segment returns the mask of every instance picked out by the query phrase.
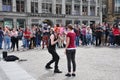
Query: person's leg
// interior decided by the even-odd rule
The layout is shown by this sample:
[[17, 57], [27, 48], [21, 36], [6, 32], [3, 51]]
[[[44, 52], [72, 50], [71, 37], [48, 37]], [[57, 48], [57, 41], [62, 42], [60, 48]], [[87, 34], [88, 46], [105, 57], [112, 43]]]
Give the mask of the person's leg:
[[0, 49], [2, 49], [2, 38], [0, 36]]
[[76, 66], [75, 57], [76, 50], [71, 50], [71, 59], [73, 66], [73, 72], [77, 71], [76, 70]]
[[12, 42], [11, 40], [12, 44], [12, 47], [14, 52], [15, 46], [16, 41], [14, 37], [11, 38]]
[[99, 36], [99, 47], [101, 44], [101, 36]]
[[53, 58], [55, 61], [55, 70], [59, 70], [58, 69], [59, 57], [57, 53], [56, 52], [55, 50], [54, 52], [54, 56], [53, 57], [55, 58]]
[[45, 39], [45, 34], [42, 39], [42, 49], [44, 49]]
[[48, 49], [48, 34], [46, 37], [46, 46]]
[[4, 39], [4, 50], [7, 50], [7, 40], [5, 36]]
[[66, 50], [67, 63], [68, 73], [71, 73], [71, 51], [70, 50]]
[[19, 39], [17, 37], [15, 43], [16, 41], [16, 46], [18, 52], [19, 49]]
[[49, 68], [51, 69], [50, 65], [54, 62], [55, 62], [54, 55], [53, 53], [55, 52], [52, 50], [48, 50], [48, 51], [52, 56], [52, 60], [51, 60], [46, 64], [46, 68], [50, 69]]
[[98, 36], [96, 36], [96, 46], [98, 46]]
[[30, 44], [29, 43], [29, 39], [27, 39], [27, 49], [29, 49]]
[[10, 50], [10, 48], [11, 38], [9, 37], [7, 41], [8, 46], [8, 50]]

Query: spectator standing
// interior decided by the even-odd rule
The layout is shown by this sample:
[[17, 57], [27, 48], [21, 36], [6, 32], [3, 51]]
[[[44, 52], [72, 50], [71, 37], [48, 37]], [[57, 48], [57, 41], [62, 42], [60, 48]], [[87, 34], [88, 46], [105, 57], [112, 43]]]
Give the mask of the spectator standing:
[[100, 24], [98, 24], [96, 28], [96, 46], [100, 46], [101, 45], [101, 41], [102, 35], [103, 30]]
[[29, 42], [31, 37], [31, 33], [29, 28], [27, 27], [24, 32], [23, 34], [25, 42], [25, 48], [28, 49], [29, 49]]
[[89, 25], [88, 27], [87, 25], [86, 36], [86, 40], [88, 47], [91, 43], [92, 45], [92, 30]]
[[4, 50], [10, 50], [11, 37], [11, 33], [9, 28], [7, 27], [5, 27], [4, 36]]
[[3, 39], [4, 36], [2, 28], [0, 26], [0, 49], [2, 49]]
[[[64, 76], [70, 77], [72, 74], [72, 76], [76, 76], [75, 71], [76, 73], [76, 67], [75, 56], [76, 50], [75, 41], [76, 35], [74, 31], [73, 30], [73, 26], [72, 25], [68, 25], [68, 32], [66, 38], [66, 44], [65, 53], [67, 57], [67, 63], [68, 73]], [[71, 71], [71, 64], [72, 62], [72, 66], [73, 70], [72, 68], [73, 71]]]
[[11, 32], [11, 39], [13, 51], [12, 49], [13, 52], [15, 49], [15, 44], [18, 52], [19, 50], [19, 49], [18, 45], [19, 47], [18, 43], [19, 39], [18, 38], [18, 31], [14, 28]]

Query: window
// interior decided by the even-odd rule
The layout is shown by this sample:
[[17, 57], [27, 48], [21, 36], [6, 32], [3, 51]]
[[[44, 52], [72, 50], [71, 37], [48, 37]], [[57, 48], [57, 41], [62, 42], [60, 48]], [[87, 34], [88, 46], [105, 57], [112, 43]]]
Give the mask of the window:
[[92, 6], [90, 8], [90, 14], [91, 16], [95, 16], [95, 8], [96, 7]]
[[42, 13], [52, 13], [52, 3], [42, 3]]
[[87, 6], [83, 6], [83, 7], [82, 11], [84, 16], [86, 16], [88, 13], [88, 7]]
[[16, 11], [19, 12], [25, 12], [25, 4], [24, 0], [16, 0]]
[[56, 0], [56, 3], [62, 3], [62, 0]]
[[66, 25], [72, 24], [72, 20], [66, 20]]
[[82, 0], [83, 3], [86, 3], [88, 1], [86, 0]]
[[72, 6], [70, 5], [66, 5], [66, 13], [67, 15], [71, 15], [72, 10], [71, 12], [72, 9]]
[[120, 13], [120, 0], [113, 0], [115, 1], [114, 4], [115, 2], [114, 9], [115, 14], [116, 13]]
[[60, 4], [56, 4], [56, 14], [62, 14], [62, 5]]
[[17, 19], [17, 28], [25, 28], [26, 24], [25, 23], [25, 19]]
[[34, 13], [38, 13], [38, 2], [31, 2], [31, 12]]
[[80, 15], [80, 6], [79, 5], [75, 5], [74, 7], [75, 15]]
[[2, 5], [3, 3], [2, 10], [5, 11], [12, 11], [12, 0], [2, 0]]
[[4, 27], [9, 27], [11, 30], [13, 27], [13, 19], [8, 18], [4, 18]]
[[92, 4], [95, 4], [95, 0], [90, 0], [91, 5]]
[[80, 0], [73, 0], [77, 3], [80, 3]]
[[66, 0], [66, 2], [72, 2], [72, 0]]

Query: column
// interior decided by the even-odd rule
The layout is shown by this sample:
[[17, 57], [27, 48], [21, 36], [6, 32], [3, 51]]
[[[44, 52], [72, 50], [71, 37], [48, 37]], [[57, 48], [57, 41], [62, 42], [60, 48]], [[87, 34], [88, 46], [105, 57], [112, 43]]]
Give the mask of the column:
[[26, 6], [27, 12], [29, 12], [30, 14], [31, 10], [31, 0], [27, 0], [26, 2], [27, 2]]
[[66, 6], [65, 0], [62, 0], [62, 14], [66, 14], [65, 9], [66, 11], [65, 4]]
[[101, 0], [99, 4], [100, 6], [100, 22], [102, 25], [102, 14], [103, 16], [102, 11], [102, 2]]
[[31, 21], [30, 17], [27, 17], [26, 20], [26, 26], [32, 27], [31, 26]]
[[98, 14], [97, 9], [98, 5], [98, 1], [96, 0], [95, 12], [95, 16], [99, 16], [96, 14]]
[[17, 28], [17, 25], [16, 18], [13, 18], [13, 27], [16, 28]]
[[83, 3], [82, 5], [82, 0], [79, 2], [81, 2], [80, 7], [80, 15], [82, 15], [82, 9], [83, 5], [82, 7]]
[[75, 20], [73, 18], [72, 23], [73, 25]]
[[72, 15], [76, 14], [75, 13], [74, 6], [74, 3], [75, 5], [74, 0], [72, 0]]
[[82, 19], [80, 19], [80, 24], [82, 28]]
[[90, 0], [88, 0], [88, 16], [90, 16]]
[[90, 20], [88, 20], [88, 26], [90, 26]]
[[38, 0], [38, 13], [42, 13], [42, 0]]
[[12, 11], [15, 12], [16, 12], [16, 0], [12, 0]]
[[55, 14], [56, 14], [56, 0], [51, 0], [53, 1], [52, 8], [52, 13]]
[[65, 25], [66, 20], [64, 19], [62, 19], [62, 25]]
[[2, 11], [2, 0], [0, 0], [0, 11]]

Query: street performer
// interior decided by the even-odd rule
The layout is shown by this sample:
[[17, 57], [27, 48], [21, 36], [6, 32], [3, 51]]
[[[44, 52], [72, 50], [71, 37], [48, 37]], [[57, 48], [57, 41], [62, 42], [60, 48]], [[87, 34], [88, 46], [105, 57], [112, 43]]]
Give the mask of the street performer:
[[47, 68], [45, 69], [52, 69], [52, 67], [50, 65], [55, 62], [54, 71], [54, 73], [62, 73], [58, 68], [59, 56], [56, 51], [56, 45], [59, 40], [58, 35], [56, 32], [53, 32], [50, 37], [49, 43], [48, 46], [48, 51], [52, 56], [52, 60], [51, 60], [47, 63], [45, 67]]

